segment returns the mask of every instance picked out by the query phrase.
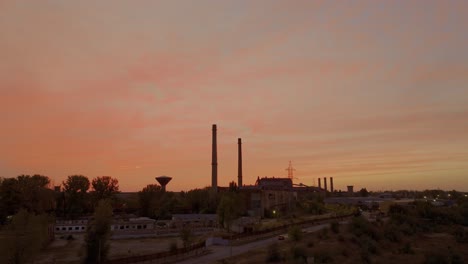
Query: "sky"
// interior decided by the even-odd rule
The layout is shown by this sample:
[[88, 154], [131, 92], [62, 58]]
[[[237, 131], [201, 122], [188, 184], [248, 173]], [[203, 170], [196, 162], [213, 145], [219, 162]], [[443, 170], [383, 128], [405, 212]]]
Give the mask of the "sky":
[[100, 1], [18, 1], [0, 1], [0, 177], [15, 177], [21, 174], [42, 174], [50, 177], [57, 186], [70, 175], [81, 174], [91, 179], [103, 175], [117, 177], [121, 191], [139, 191], [148, 184], [156, 183], [154, 177], [164, 175], [174, 177], [166, 189], [176, 191], [207, 187], [211, 184], [211, 125], [218, 124], [218, 184], [224, 186], [237, 179], [237, 139], [242, 138], [244, 184], [254, 184], [257, 177], [286, 177], [289, 160], [295, 168], [294, 182], [314, 185], [319, 177], [333, 177], [335, 189], [345, 190], [347, 185], [370, 190], [437, 189], [468, 191], [468, 34], [468, 1], [263, 1], [259, 0], [135, 1], [104, 0]]

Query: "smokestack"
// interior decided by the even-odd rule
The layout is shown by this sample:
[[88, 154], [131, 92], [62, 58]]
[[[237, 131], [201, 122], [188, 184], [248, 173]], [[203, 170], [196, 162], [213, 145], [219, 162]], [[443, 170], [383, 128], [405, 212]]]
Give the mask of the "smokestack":
[[238, 138], [238, 187], [242, 187], [242, 153], [242, 147], [241, 138]]
[[216, 124], [213, 124], [212, 129], [212, 189], [216, 191], [217, 191], [217, 129]]
[[318, 188], [321, 189], [321, 178], [318, 178]]
[[333, 177], [330, 177], [330, 190], [333, 194], [334, 191], [333, 182]]
[[324, 177], [324, 188], [326, 192], [327, 190], [327, 179], [328, 178]]

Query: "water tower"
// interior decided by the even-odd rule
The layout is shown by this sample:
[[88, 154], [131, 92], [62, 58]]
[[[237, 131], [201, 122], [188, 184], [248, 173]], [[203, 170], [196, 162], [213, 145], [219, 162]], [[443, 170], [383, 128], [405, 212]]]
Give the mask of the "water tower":
[[160, 177], [156, 177], [154, 178], [158, 181], [162, 188], [162, 191], [165, 192], [166, 190], [166, 186], [172, 179], [171, 177], [165, 176], [158, 176]]

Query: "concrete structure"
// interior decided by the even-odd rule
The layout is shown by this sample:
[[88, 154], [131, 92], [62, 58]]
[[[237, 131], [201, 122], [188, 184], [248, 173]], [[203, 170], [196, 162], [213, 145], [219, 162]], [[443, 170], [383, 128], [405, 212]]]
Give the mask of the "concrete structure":
[[171, 227], [178, 228], [188, 226], [192, 228], [201, 227], [217, 227], [218, 225], [218, 221], [217, 214], [173, 214], [172, 216]]
[[349, 195], [350, 193], [350, 195], [354, 193], [353, 187], [354, 188], [353, 186], [347, 186], [347, 191]]
[[285, 178], [266, 177], [262, 178], [258, 177], [255, 185], [247, 186], [243, 186], [240, 190], [247, 195], [247, 205], [249, 216], [257, 216], [264, 217], [265, 215], [274, 216], [278, 214], [286, 213], [293, 208], [296, 200], [296, 194], [293, 187], [292, 180], [293, 179]]
[[[131, 231], [140, 230], [154, 230], [155, 226], [155, 220], [145, 217], [140, 217], [138, 218], [131, 218], [127, 219], [121, 218], [115, 218], [112, 220], [111, 229], [114, 233], [117, 232]], [[56, 220], [54, 230], [56, 234], [83, 233], [87, 231], [88, 225], [90, 223], [89, 218], [80, 218], [75, 220]]]
[[162, 188], [162, 191], [165, 192], [166, 190], [166, 186], [172, 179], [171, 177], [165, 176], [158, 176], [160, 177], [156, 177], [154, 178], [158, 181]]
[[212, 129], [212, 189], [215, 191], [217, 191], [217, 164], [218, 166], [217, 159], [217, 128], [216, 124], [213, 124]]
[[242, 179], [243, 178], [242, 171], [242, 147], [241, 138], [238, 138], [238, 185], [240, 188], [243, 184]]
[[156, 221], [152, 219], [145, 217], [137, 217], [139, 218], [119, 219], [114, 219], [111, 226], [111, 230], [115, 232], [137, 231], [140, 230], [154, 230]]

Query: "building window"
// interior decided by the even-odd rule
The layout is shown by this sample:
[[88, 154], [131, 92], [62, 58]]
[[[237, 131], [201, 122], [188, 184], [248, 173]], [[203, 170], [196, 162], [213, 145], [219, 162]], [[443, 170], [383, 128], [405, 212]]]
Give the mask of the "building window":
[[79, 227], [75, 227], [75, 230], [79, 230]]

